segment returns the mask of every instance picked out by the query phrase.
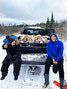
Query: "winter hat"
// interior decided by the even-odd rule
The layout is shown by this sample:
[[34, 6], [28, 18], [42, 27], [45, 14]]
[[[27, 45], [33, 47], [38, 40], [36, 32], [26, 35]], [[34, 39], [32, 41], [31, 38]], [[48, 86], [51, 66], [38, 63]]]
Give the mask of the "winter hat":
[[10, 44], [14, 41], [16, 40], [14, 39], [10, 37], [9, 36], [8, 41]]

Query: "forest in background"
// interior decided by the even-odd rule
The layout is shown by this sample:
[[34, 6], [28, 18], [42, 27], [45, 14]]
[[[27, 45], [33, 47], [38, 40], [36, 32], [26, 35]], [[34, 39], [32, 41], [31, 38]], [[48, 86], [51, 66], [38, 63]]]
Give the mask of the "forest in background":
[[38, 23], [33, 25], [25, 24], [15, 25], [17, 24], [12, 25], [10, 24], [7, 26], [3, 25], [5, 24], [0, 24], [0, 36], [3, 35], [11, 34], [16, 33], [23, 31], [25, 27], [32, 26], [36, 26], [41, 27], [47, 29], [55, 29], [55, 32], [62, 38], [67, 39], [67, 21], [64, 20], [64, 21], [59, 22], [54, 20], [53, 11], [51, 14], [51, 20], [49, 20], [49, 17], [48, 17], [46, 22]]

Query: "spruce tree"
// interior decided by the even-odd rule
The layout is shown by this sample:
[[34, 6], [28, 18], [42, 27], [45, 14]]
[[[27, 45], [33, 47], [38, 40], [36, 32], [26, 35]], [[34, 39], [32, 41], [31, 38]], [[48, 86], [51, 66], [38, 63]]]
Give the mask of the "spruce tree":
[[49, 19], [50, 18], [47, 18], [46, 27], [48, 30], [50, 25]]
[[53, 12], [52, 12], [50, 24], [50, 28], [54, 29], [52, 28], [54, 28], [55, 20], [54, 22]]

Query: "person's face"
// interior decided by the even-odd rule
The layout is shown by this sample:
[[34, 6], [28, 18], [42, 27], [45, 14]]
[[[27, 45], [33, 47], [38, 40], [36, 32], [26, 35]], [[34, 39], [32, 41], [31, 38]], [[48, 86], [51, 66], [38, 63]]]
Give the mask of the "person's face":
[[54, 42], [56, 41], [56, 36], [54, 35], [51, 36], [51, 41]]
[[14, 40], [11, 44], [12, 46], [15, 45], [15, 41]]

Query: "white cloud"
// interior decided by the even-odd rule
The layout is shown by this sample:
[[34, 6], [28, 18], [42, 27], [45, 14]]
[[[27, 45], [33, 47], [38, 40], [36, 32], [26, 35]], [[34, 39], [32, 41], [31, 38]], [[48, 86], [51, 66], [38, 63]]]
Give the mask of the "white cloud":
[[[24, 21], [28, 23], [29, 21], [29, 23], [44, 22], [46, 21], [47, 17], [51, 17], [51, 13], [53, 10], [55, 20], [59, 20], [58, 21], [65, 19], [64, 20], [66, 19], [67, 21], [67, 0], [0, 0], [0, 17], [5, 17], [6, 19], [11, 18], [8, 20], [14, 19], [15, 21], [18, 20], [18, 22]], [[1, 19], [0, 21], [1, 23]]]

